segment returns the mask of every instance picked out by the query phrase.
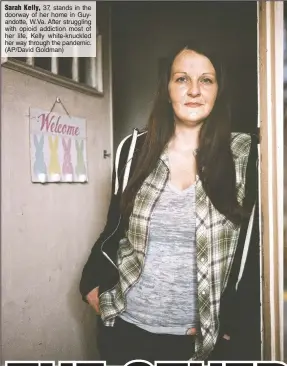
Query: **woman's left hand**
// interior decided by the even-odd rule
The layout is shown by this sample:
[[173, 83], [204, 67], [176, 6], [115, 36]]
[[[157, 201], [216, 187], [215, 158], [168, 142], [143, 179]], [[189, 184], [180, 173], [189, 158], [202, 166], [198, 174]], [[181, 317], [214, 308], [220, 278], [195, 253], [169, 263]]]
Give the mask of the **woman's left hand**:
[[230, 340], [230, 336], [226, 334], [225, 335], [224, 333], [223, 338], [229, 341]]

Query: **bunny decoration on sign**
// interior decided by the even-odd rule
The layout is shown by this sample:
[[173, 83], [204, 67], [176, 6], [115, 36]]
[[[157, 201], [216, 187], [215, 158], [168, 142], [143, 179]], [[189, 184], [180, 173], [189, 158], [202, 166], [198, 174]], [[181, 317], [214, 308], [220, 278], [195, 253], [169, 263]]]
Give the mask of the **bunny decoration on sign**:
[[85, 181], [86, 179], [86, 167], [84, 159], [84, 140], [79, 140], [81, 141], [75, 140], [76, 147], [77, 153], [77, 158], [76, 173], [78, 176], [80, 181]]
[[67, 144], [64, 137], [63, 139], [62, 137], [62, 144], [64, 153], [64, 157], [62, 169], [62, 172], [65, 177], [65, 180], [68, 181], [72, 181], [73, 177], [73, 166], [71, 160], [71, 138], [69, 138]]
[[[30, 146], [30, 163], [31, 179], [33, 183], [84, 183], [88, 181], [86, 143], [86, 120], [78, 117], [74, 117], [68, 113], [61, 100], [57, 97], [55, 103], [50, 111], [34, 108], [29, 108]], [[65, 115], [53, 112], [53, 109], [56, 104], [61, 104], [66, 113]]]
[[43, 152], [44, 144], [44, 136], [42, 135], [38, 141], [38, 139], [36, 134], [34, 134], [33, 137], [35, 149], [35, 153], [34, 172], [35, 176], [38, 177], [39, 181], [44, 183], [46, 180], [47, 169], [44, 158], [44, 150]]
[[55, 136], [54, 140], [53, 141], [53, 136], [48, 136], [50, 151], [50, 158], [49, 171], [51, 178], [52, 181], [59, 181], [60, 179], [61, 170], [58, 157], [58, 145], [59, 141], [58, 136]]

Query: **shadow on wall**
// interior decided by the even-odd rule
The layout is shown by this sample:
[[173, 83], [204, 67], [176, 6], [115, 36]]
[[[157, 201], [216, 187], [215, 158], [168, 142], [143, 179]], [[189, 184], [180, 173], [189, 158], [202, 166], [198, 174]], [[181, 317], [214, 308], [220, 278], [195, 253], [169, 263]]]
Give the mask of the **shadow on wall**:
[[80, 331], [77, 335], [82, 344], [83, 354], [87, 355], [86, 360], [99, 360], [99, 354], [97, 348], [96, 340], [97, 318], [95, 311], [88, 305], [83, 304], [83, 302], [79, 293], [79, 285], [78, 283], [81, 276], [81, 272], [75, 276], [73, 283], [70, 289], [67, 293], [68, 310], [73, 318], [75, 319], [79, 326], [77, 328], [77, 333], [80, 329]]

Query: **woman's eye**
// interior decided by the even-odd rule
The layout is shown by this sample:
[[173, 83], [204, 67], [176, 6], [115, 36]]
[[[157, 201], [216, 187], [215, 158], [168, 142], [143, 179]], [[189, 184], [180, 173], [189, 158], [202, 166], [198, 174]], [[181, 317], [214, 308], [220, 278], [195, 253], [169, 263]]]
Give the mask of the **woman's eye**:
[[183, 76], [178, 78], [175, 80], [178, 82], [186, 82], [187, 80], [187, 78]]
[[204, 84], [212, 84], [212, 80], [209, 78], [203, 78], [202, 81]]

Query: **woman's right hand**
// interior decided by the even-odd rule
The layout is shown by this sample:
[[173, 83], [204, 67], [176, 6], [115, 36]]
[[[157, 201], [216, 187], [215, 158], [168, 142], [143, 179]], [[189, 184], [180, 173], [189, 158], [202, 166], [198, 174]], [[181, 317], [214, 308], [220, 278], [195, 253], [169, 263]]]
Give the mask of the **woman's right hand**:
[[100, 313], [99, 300], [99, 287], [96, 287], [87, 294], [86, 298], [90, 306], [91, 305], [99, 316]]

